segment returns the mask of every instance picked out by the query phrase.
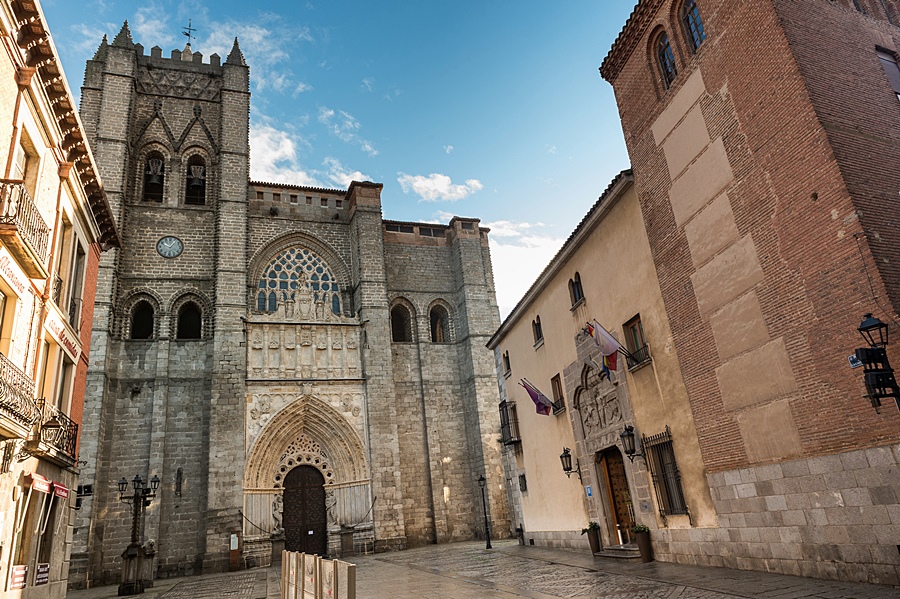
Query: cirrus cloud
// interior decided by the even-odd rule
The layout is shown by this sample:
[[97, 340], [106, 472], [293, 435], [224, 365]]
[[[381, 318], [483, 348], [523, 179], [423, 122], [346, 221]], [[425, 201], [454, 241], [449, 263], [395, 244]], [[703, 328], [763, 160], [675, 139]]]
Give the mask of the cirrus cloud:
[[400, 172], [398, 180], [404, 193], [413, 193], [419, 196], [422, 201], [430, 202], [445, 201], [457, 201], [465, 198], [483, 189], [482, 183], [476, 179], [466, 180], [464, 184], [453, 184], [449, 176], [439, 173], [432, 173], [427, 176], [419, 175], [410, 175]]

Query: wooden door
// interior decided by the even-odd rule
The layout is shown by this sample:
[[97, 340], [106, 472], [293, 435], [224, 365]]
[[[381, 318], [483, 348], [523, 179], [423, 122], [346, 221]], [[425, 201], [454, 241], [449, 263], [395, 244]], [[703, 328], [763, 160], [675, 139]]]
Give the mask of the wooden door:
[[605, 490], [610, 531], [610, 539], [613, 544], [630, 542], [633, 523], [633, 510], [630, 498], [630, 493], [623, 459], [619, 450], [614, 447], [599, 454], [599, 463]]
[[317, 468], [305, 465], [296, 467], [289, 472], [284, 480], [283, 523], [285, 538], [285, 550], [323, 555], [327, 554], [327, 528], [324, 477]]

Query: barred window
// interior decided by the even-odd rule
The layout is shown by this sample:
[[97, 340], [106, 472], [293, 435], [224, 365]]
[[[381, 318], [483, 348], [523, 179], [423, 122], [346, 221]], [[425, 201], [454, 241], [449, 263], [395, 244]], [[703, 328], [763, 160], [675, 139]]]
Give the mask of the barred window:
[[515, 404], [509, 402], [505, 400], [499, 404], [501, 429], [501, 442], [505, 445], [520, 443], [521, 441], [519, 433], [516, 408]]
[[705, 29], [695, 0], [688, 0], [684, 2], [681, 15], [686, 34], [692, 50], [696, 51], [706, 38]]
[[648, 437], [642, 435], [642, 443], [656, 493], [660, 514], [664, 520], [670, 515], [690, 515], [683, 493], [680, 472], [676, 463], [670, 429], [667, 424], [664, 432]]

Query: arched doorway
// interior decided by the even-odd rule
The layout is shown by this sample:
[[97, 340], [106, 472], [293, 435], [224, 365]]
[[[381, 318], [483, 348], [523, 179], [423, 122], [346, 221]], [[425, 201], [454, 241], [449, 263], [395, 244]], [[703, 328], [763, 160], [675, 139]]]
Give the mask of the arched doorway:
[[327, 528], [324, 477], [319, 469], [303, 464], [292, 469], [284, 479], [283, 504], [283, 523], [285, 538], [285, 550], [324, 555], [327, 551]]
[[631, 528], [634, 523], [634, 514], [623, 457], [618, 448], [612, 447], [604, 451], [598, 453], [596, 458], [602, 481], [605, 487], [604, 491], [607, 506], [610, 540], [611, 544], [625, 544], [631, 541]]

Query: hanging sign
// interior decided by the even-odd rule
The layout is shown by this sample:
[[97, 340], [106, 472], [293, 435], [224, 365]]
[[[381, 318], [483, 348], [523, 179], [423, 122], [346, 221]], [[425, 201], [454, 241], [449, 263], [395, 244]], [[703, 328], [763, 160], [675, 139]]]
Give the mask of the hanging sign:
[[30, 480], [32, 489], [35, 491], [50, 494], [52, 482], [39, 474], [33, 473], [27, 475]]

